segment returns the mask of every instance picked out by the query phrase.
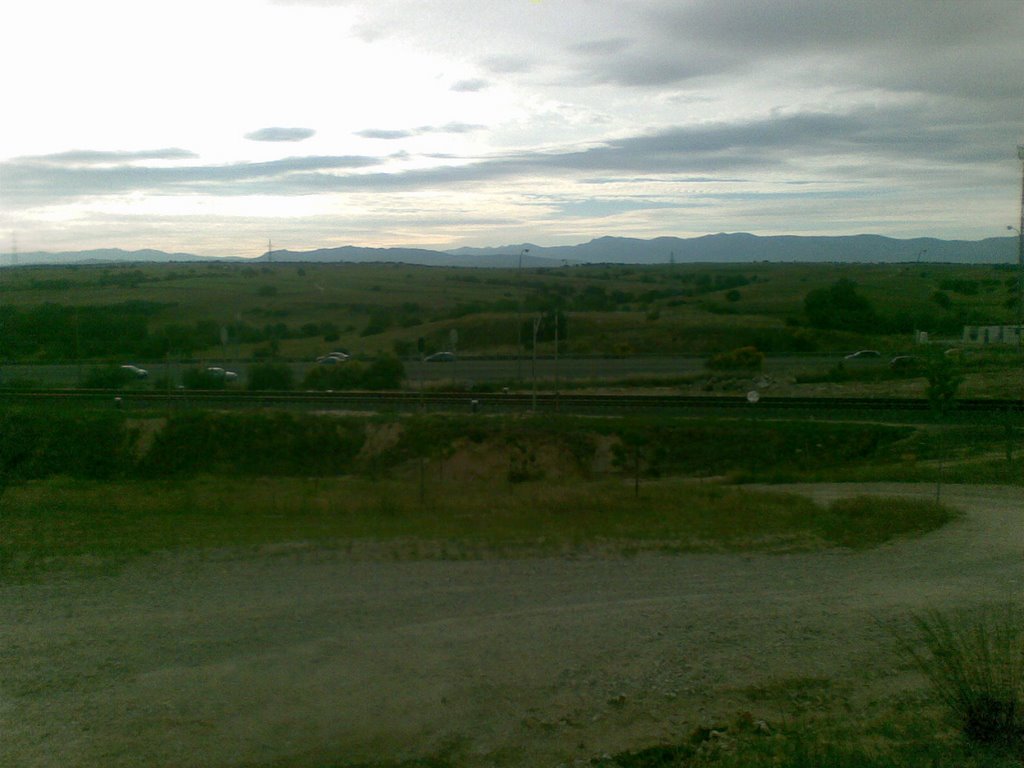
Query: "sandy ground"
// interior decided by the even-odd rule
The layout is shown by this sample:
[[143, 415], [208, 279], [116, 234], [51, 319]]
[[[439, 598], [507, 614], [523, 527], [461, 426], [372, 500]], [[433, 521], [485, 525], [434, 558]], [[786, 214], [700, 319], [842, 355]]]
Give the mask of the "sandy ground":
[[[678, 739], [693, 726], [736, 714], [745, 687], [801, 676], [856, 679], [861, 686], [883, 685], [896, 672], [884, 623], [917, 608], [963, 606], [1020, 597], [1024, 583], [1024, 495], [1019, 488], [945, 487], [944, 500], [967, 511], [967, 517], [934, 534], [861, 553], [842, 551], [780, 555], [669, 555], [402, 562], [354, 560], [340, 552], [287, 547], [268, 552], [162, 555], [138, 561], [111, 577], [53, 575], [40, 583], [0, 587], [0, 766], [315, 766], [419, 755], [454, 746], [466, 765], [556, 766], [594, 755]], [[821, 499], [861, 492], [932, 495], [935, 486], [829, 486], [800, 486], [799, 490]]]

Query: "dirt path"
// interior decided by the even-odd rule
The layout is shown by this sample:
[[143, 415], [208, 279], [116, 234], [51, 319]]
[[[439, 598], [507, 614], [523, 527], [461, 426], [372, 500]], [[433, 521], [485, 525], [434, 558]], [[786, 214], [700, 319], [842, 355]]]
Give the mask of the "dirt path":
[[[418, 755], [455, 745], [468, 765], [552, 766], [601, 753], [676, 739], [695, 725], [735, 713], [742, 688], [792, 676], [854, 678], [867, 686], [893, 673], [888, 639], [876, 623], [921, 607], [967, 605], [1022, 596], [1024, 581], [1024, 495], [1019, 488], [948, 487], [943, 499], [968, 511], [966, 518], [922, 539], [896, 543], [866, 553], [834, 552], [786, 555], [701, 555], [604, 558], [356, 563], [335, 552], [287, 550], [271, 554], [174, 555], [140, 560], [114, 577], [85, 579], [54, 576], [43, 583], [0, 587], [0, 764], [13, 766], [183, 766], [322, 765], [351, 760]], [[799, 487], [819, 499], [860, 492], [930, 495], [934, 486]]]

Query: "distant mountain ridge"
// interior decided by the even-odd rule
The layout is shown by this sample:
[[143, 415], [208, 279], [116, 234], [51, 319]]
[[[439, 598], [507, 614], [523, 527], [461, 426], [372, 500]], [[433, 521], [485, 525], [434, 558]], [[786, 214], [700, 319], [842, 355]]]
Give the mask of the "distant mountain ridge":
[[576, 246], [539, 247], [529, 244], [513, 245], [496, 248], [460, 248], [448, 252], [456, 255], [469, 256], [499, 255], [529, 249], [528, 256], [573, 262], [654, 263], [691, 263], [700, 262], [737, 263], [762, 261], [783, 262], [879, 262], [890, 263], [924, 261], [961, 263], [1001, 263], [1017, 261], [1017, 238], [1013, 237], [990, 238], [978, 241], [944, 240], [932, 238], [898, 239], [875, 235], [835, 236], [760, 236], [744, 233], [722, 233], [691, 238], [661, 237], [646, 240], [604, 236]]
[[[17, 264], [143, 263], [205, 261], [340, 263], [391, 262], [433, 266], [491, 267], [537, 267], [592, 263], [738, 263], [761, 262], [846, 263], [894, 263], [919, 261], [949, 263], [1011, 263], [1017, 260], [1017, 237], [999, 237], [973, 241], [926, 238], [898, 239], [877, 235], [833, 236], [760, 236], [744, 233], [721, 233], [691, 238], [665, 237], [645, 239], [604, 236], [579, 245], [546, 247], [528, 243], [489, 247], [465, 247], [446, 251], [412, 248], [375, 248], [348, 246], [301, 251], [274, 250], [255, 258], [201, 256], [147, 249], [135, 251], [108, 249], [57, 253], [37, 252], [19, 254]], [[7, 254], [0, 262], [4, 267], [13, 264], [12, 254]]]
[[[157, 263], [222, 260], [222, 257], [208, 257], [185, 253], [170, 253], [153, 249], [146, 249], [131, 251], [115, 248], [65, 252], [23, 252], [16, 255], [16, 265], [44, 265], [118, 263]], [[15, 256], [7, 252], [0, 261], [0, 266], [10, 266], [15, 263]]]

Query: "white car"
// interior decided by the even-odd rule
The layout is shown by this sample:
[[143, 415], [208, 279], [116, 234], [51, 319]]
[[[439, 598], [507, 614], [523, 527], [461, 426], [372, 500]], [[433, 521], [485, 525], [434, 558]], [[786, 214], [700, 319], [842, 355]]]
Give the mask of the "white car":
[[147, 378], [149, 374], [147, 370], [132, 364], [125, 364], [120, 366], [121, 369], [131, 374], [138, 379], [143, 379]]
[[880, 358], [881, 354], [878, 350], [861, 350], [856, 352], [846, 355], [844, 359], [849, 360], [871, 359]]
[[443, 352], [438, 352], [426, 357], [425, 362], [456, 362], [456, 356], [454, 353], [447, 351], [441, 351]]
[[225, 382], [237, 381], [238, 375], [235, 371], [226, 370], [220, 367], [213, 366], [211, 367], [207, 367], [206, 371], [211, 374], [224, 379]]
[[339, 352], [333, 352], [326, 355], [315, 358], [317, 363], [323, 365], [335, 365], [346, 361], [350, 358], [347, 354]]

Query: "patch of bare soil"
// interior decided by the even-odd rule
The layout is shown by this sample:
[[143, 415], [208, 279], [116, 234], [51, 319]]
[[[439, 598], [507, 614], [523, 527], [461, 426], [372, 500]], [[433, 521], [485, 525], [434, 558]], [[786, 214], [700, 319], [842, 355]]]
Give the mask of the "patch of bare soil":
[[[696, 725], [754, 707], [741, 690], [793, 677], [827, 678], [879, 689], [918, 682], [898, 666], [882, 624], [915, 609], [972, 605], [1020, 597], [1024, 574], [1024, 499], [1019, 488], [945, 487], [944, 500], [967, 511], [966, 517], [938, 532], [864, 552], [835, 551], [779, 555], [704, 555], [405, 561], [352, 559], [342, 551], [308, 548], [153, 555], [108, 578], [53, 575], [40, 583], [0, 586], [0, 763], [15, 766], [310, 766], [421, 755], [453, 747], [464, 765], [555, 766], [599, 754], [679, 739]], [[881, 485], [816, 485], [790, 488], [824, 500], [863, 492], [931, 496], [935, 486]]]

